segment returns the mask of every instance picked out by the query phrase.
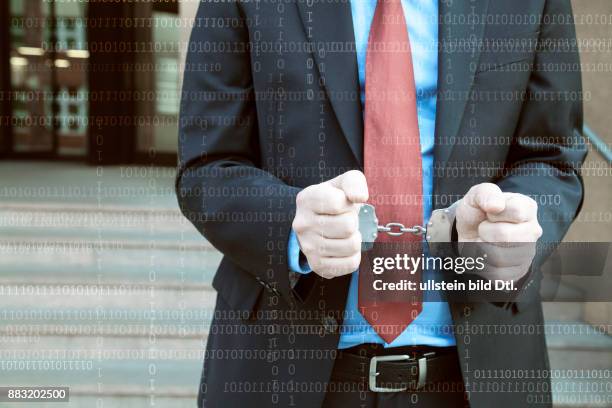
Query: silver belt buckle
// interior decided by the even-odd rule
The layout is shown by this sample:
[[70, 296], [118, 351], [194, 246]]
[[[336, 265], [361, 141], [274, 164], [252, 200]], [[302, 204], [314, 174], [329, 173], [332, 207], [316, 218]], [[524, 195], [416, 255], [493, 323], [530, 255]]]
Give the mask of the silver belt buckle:
[[[401, 392], [406, 391], [409, 387], [395, 388], [378, 387], [376, 384], [376, 379], [379, 374], [377, 371], [377, 362], [394, 361], [408, 361], [412, 358], [408, 355], [391, 355], [387, 356], [375, 356], [371, 358], [369, 370], [369, 387], [372, 392]], [[427, 353], [418, 359], [418, 378], [416, 388], [416, 390], [423, 388], [426, 384], [427, 374], [427, 357], [432, 355], [435, 353]]]

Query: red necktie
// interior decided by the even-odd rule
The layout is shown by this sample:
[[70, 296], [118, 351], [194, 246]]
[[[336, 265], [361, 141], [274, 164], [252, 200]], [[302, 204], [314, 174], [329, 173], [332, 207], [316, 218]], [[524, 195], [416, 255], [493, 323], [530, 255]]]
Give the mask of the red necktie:
[[[370, 32], [366, 57], [364, 162], [364, 169], [370, 192], [370, 202], [375, 206], [379, 223], [399, 222], [406, 226], [421, 225], [423, 221], [422, 198], [422, 167], [416, 103], [416, 92], [409, 38], [405, 19], [400, 0], [378, 0]], [[374, 329], [387, 343], [391, 343], [418, 315], [422, 309], [421, 291], [373, 291], [374, 280], [381, 279], [385, 282], [412, 281], [418, 285], [421, 280], [421, 267], [412, 275], [404, 270], [398, 272], [386, 271], [379, 275], [373, 274], [371, 266], [374, 258], [384, 256], [393, 257], [397, 254], [420, 257], [422, 252], [422, 239], [409, 233], [395, 238], [380, 232], [374, 250], [364, 253], [359, 275], [359, 310]], [[393, 243], [401, 243], [400, 247], [391, 248]]]

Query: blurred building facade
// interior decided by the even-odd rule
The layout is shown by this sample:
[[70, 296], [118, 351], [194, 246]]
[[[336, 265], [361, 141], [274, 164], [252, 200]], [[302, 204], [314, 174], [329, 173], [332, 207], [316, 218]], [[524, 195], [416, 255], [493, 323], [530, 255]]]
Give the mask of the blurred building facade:
[[193, 14], [197, 2], [169, 0], [133, 2], [119, 2], [68, 0], [8, 0], [0, 3], [0, 36], [2, 43], [0, 59], [0, 104], [2, 123], [0, 138], [0, 157], [79, 160], [93, 164], [147, 163], [175, 165], [180, 74], [183, 56], [181, 42], [187, 40], [191, 21], [183, 13]]

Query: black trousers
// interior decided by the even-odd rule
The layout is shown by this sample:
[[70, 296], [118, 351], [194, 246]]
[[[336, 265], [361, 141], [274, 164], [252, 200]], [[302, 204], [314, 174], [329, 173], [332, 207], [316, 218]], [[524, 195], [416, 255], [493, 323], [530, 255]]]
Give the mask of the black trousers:
[[[449, 369], [448, 377], [445, 381], [426, 385], [422, 390], [416, 391], [392, 392], [372, 392], [367, 385], [345, 380], [334, 370], [322, 408], [395, 408], [416, 407], [431, 408], [435, 407], [452, 408], [469, 408], [469, 403], [464, 392], [464, 385], [457, 355], [457, 365]], [[372, 345], [364, 345], [352, 351], [356, 354], [365, 355], [405, 354], [393, 349], [381, 350]], [[375, 347], [365, 351], [364, 347]], [[364, 377], [368, 368], [364, 366]], [[419, 351], [431, 351], [429, 348]]]

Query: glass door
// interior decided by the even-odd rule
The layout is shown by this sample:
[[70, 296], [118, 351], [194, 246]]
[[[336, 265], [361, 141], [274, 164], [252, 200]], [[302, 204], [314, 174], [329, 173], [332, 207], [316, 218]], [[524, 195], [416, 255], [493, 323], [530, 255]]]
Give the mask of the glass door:
[[86, 3], [80, 0], [10, 0], [10, 70], [12, 98], [12, 153], [22, 156], [85, 156], [87, 149], [87, 65], [89, 54], [86, 48], [84, 18], [86, 14]]
[[51, 3], [38, 0], [10, 0], [10, 62], [11, 72], [13, 132], [12, 137], [12, 152], [17, 153], [46, 153], [51, 154], [54, 150], [54, 145], [52, 103], [52, 61], [48, 49], [51, 42], [50, 27]]
[[86, 29], [84, 21], [86, 14], [86, 3], [81, 0], [55, 0], [55, 13], [56, 53], [54, 66], [57, 90], [55, 97], [57, 123], [56, 127], [57, 143], [57, 155], [62, 156], [85, 156], [87, 152], [88, 97], [88, 86], [87, 71], [89, 55], [86, 40]]

